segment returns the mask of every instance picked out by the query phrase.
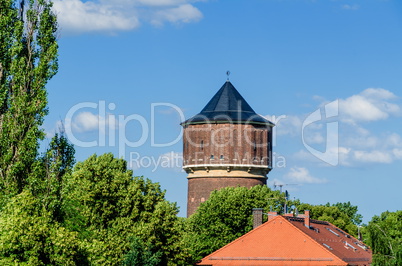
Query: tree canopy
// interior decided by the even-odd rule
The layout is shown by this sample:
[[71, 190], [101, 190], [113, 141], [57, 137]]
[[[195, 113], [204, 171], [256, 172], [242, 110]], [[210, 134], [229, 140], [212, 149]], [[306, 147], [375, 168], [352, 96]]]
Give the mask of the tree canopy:
[[402, 265], [402, 211], [390, 212], [386, 211], [379, 216], [374, 216], [365, 229], [364, 227], [364, 234], [366, 242], [372, 248], [373, 254], [373, 265], [384, 266], [393, 266]]
[[178, 208], [175, 203], [171, 203], [165, 200], [165, 193], [158, 184], [142, 177], [133, 177], [132, 171], [127, 168], [127, 162], [122, 159], [117, 159], [111, 154], [105, 154], [100, 156], [94, 155], [83, 162], [79, 162], [75, 167], [72, 176], [68, 181], [65, 195], [69, 199], [71, 206], [76, 206], [75, 211], [71, 217], [69, 222], [73, 225], [81, 224], [80, 233], [84, 240], [84, 244], [89, 255], [90, 264], [101, 265], [116, 265], [122, 263], [128, 252], [138, 254], [138, 250], [131, 246], [139, 241], [145, 244], [142, 250], [160, 254], [159, 265], [165, 265], [170, 261], [175, 261], [177, 254], [176, 243], [180, 234], [176, 231], [178, 220]]
[[11, 196], [21, 192], [26, 184], [28, 176], [32, 171], [32, 167], [38, 154], [39, 140], [43, 139], [44, 133], [40, 127], [47, 112], [47, 93], [45, 87], [47, 83], [56, 73], [58, 69], [57, 58], [58, 47], [57, 40], [57, 25], [56, 16], [52, 11], [52, 2], [45, 0], [29, 0], [25, 1], [5, 0], [0, 0], [0, 192], [2, 196]]
[[301, 212], [305, 210], [310, 210], [310, 214], [312, 219], [327, 221], [331, 223], [352, 235], [357, 236], [358, 229], [356, 224], [354, 224], [353, 216], [360, 214], [354, 214], [349, 216], [344, 210], [339, 208], [338, 206], [342, 206], [345, 204], [349, 206], [357, 211], [357, 207], [353, 206], [349, 203], [338, 203], [331, 205], [328, 204], [324, 205], [313, 205], [305, 203], [296, 204], [297, 210]]

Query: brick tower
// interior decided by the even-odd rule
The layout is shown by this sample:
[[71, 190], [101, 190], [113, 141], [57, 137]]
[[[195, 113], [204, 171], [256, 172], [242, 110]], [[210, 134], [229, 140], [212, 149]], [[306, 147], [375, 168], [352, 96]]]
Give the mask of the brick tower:
[[238, 186], [251, 187], [257, 185], [266, 185], [266, 176], [271, 169], [272, 141], [272, 127], [275, 125], [255, 112], [228, 80], [221, 88], [213, 97], [199, 114], [181, 123], [184, 129], [183, 138], [183, 169], [187, 172], [188, 184], [187, 216], [193, 214], [201, 203], [208, 199], [212, 191], [231, 186]]

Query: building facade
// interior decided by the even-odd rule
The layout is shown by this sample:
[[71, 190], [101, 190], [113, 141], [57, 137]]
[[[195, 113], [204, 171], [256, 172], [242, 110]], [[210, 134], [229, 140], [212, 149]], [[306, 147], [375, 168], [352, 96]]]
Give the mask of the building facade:
[[219, 91], [212, 98], [199, 114], [181, 123], [184, 129], [183, 136], [183, 169], [188, 173], [188, 191], [187, 216], [193, 214], [201, 203], [208, 199], [211, 192], [229, 186], [242, 186], [249, 187], [266, 184], [267, 175], [271, 169], [272, 153], [272, 128], [274, 124], [256, 113], [229, 81], [226, 81]]

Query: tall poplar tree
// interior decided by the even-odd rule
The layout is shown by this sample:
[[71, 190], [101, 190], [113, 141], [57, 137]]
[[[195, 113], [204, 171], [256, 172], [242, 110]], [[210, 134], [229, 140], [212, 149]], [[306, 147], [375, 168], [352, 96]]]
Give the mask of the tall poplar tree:
[[28, 176], [32, 170], [32, 166], [38, 154], [39, 140], [44, 139], [44, 132], [40, 127], [47, 112], [47, 94], [44, 86], [56, 73], [58, 68], [57, 59], [58, 46], [57, 41], [57, 24], [56, 17], [52, 10], [52, 3], [47, 0], [23, 0], [19, 1], [11, 0], [0, 0], [0, 196], [9, 195], [11, 196], [21, 192], [26, 184]]

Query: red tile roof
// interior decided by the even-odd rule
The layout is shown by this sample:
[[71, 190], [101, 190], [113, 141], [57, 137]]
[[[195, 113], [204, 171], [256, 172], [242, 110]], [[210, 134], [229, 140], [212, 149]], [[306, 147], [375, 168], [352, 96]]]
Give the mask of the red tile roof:
[[[370, 265], [372, 254], [370, 249], [361, 242], [328, 222], [318, 221], [307, 218], [277, 216], [265, 223], [204, 258], [196, 265], [295, 265], [299, 266], [312, 265]], [[305, 227], [304, 219], [309, 219], [310, 223], [310, 227]]]

